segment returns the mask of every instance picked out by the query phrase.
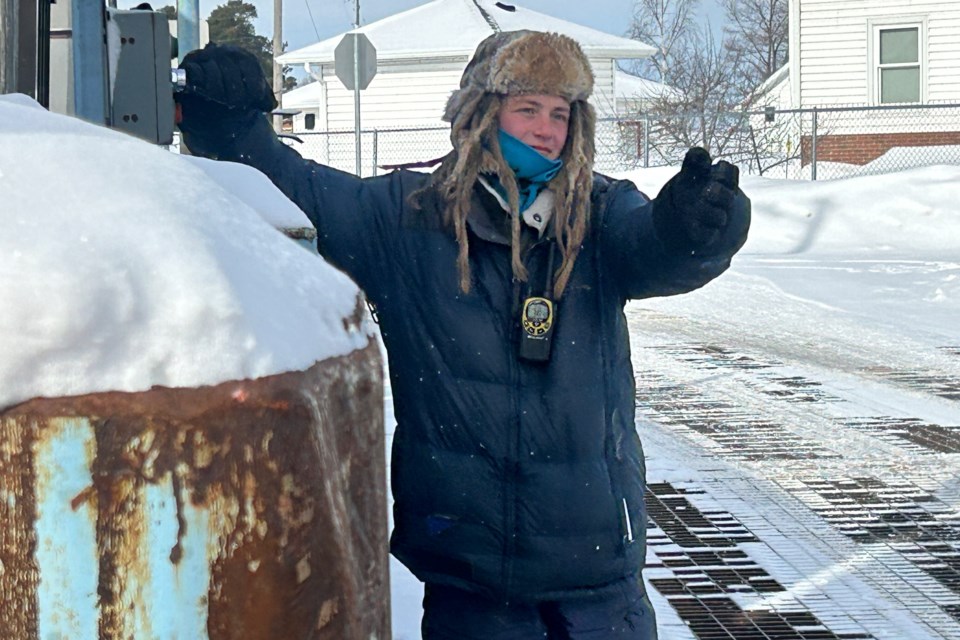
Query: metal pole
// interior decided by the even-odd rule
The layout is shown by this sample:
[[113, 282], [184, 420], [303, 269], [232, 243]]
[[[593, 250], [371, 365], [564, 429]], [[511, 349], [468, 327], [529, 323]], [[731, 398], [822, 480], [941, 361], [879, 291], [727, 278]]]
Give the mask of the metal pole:
[[178, 51], [178, 62], [182, 62], [185, 55], [189, 52], [200, 48], [199, 11], [199, 0], [177, 0], [177, 29]]
[[813, 109], [812, 122], [812, 134], [811, 157], [811, 179], [816, 182], [817, 179], [817, 147], [818, 125], [818, 111], [816, 107]]
[[39, 0], [37, 4], [36, 27], [36, 36], [34, 59], [34, 77], [32, 81], [35, 87], [35, 98], [45, 109], [50, 107], [50, 61], [51, 19], [51, 2], [47, 0]]
[[644, 168], [649, 168], [649, 152], [650, 148], [649, 141], [649, 136], [650, 126], [648, 114], [644, 114], [643, 128], [644, 132], [643, 155], [643, 164]]
[[0, 0], [0, 94], [16, 92], [18, 88], [19, 41], [18, 35], [19, 11], [20, 0]]
[[[361, 176], [361, 124], [359, 73], [359, 38], [354, 38], [353, 66], [354, 92], [355, 132], [355, 171], [357, 176]], [[359, 30], [360, 24], [360, 0], [355, 0], [355, 22], [354, 27]]]
[[756, 162], [758, 169], [758, 175], [763, 176], [763, 169], [760, 158], [758, 146], [756, 140], [754, 127], [751, 125], [749, 125], [749, 131], [752, 145]]
[[377, 175], [378, 156], [378, 130], [374, 128], [373, 132], [372, 151], [372, 175], [375, 176]]
[[106, 125], [109, 108], [108, 84], [106, 75], [105, 26], [105, 6], [102, 0], [72, 0], [72, 13], [73, 76], [74, 88], [74, 113], [79, 117], [97, 124]]
[[[273, 45], [273, 89], [278, 106], [282, 106], [283, 78], [283, 74], [282, 65], [277, 62], [277, 57], [282, 54], [283, 45], [282, 36], [282, 0], [274, 0]], [[275, 115], [273, 119], [274, 128], [277, 132], [281, 132], [283, 116], [279, 115]]]

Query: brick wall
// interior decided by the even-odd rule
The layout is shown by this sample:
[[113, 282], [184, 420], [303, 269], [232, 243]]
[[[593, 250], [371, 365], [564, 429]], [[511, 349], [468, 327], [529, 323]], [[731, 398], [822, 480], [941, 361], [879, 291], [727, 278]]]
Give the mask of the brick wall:
[[[877, 158], [893, 147], [915, 147], [949, 145], [960, 145], [960, 131], [951, 132], [926, 132], [879, 134], [827, 135], [817, 137], [817, 162], [835, 162], [859, 165], [864, 165]], [[812, 152], [812, 138], [804, 135], [801, 139], [801, 162], [804, 167], [811, 162]]]

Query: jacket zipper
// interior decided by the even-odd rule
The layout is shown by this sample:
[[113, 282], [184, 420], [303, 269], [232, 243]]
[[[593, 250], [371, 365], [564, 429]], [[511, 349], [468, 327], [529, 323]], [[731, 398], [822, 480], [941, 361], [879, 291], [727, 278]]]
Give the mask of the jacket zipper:
[[[519, 345], [521, 328], [518, 315], [522, 306], [521, 301], [522, 283], [514, 278], [513, 285], [513, 299], [510, 323], [508, 360], [511, 368], [511, 391], [514, 409], [514, 439], [509, 457], [504, 463], [504, 472], [506, 479], [504, 491], [505, 511], [505, 533], [506, 537], [505, 550], [502, 566], [505, 598], [509, 601], [513, 591], [513, 582], [514, 556], [516, 548], [516, 506], [517, 485], [520, 474], [520, 458], [522, 419], [521, 415]], [[525, 265], [530, 257], [544, 241], [538, 241], [528, 249], [523, 259]]]
[[519, 301], [522, 283], [514, 277], [508, 335], [507, 356], [510, 367], [510, 389], [513, 408], [513, 421], [514, 439], [506, 458], [503, 462], [504, 486], [503, 494], [505, 519], [504, 533], [505, 537], [501, 571], [502, 575], [504, 598], [509, 601], [513, 588], [512, 574], [514, 566], [516, 514], [516, 499], [518, 475], [520, 440], [520, 419], [519, 364], [517, 359], [520, 325], [516, 322], [519, 312]]

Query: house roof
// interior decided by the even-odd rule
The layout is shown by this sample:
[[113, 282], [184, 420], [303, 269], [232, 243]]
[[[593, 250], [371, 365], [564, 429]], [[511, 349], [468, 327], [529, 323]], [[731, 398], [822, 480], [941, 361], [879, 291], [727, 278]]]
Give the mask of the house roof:
[[665, 84], [638, 77], [617, 68], [615, 82], [617, 99], [645, 101], [666, 97], [680, 96], [680, 92], [675, 88]]
[[282, 103], [285, 108], [303, 108], [316, 107], [319, 105], [322, 95], [322, 90], [321, 83], [315, 81], [297, 87], [282, 94]]
[[[527, 29], [560, 33], [577, 40], [588, 57], [605, 57], [621, 59], [646, 58], [655, 51], [652, 47], [641, 42], [609, 34], [527, 9], [503, 0], [435, 0], [351, 31], [365, 34], [375, 47], [379, 61], [430, 58], [469, 58], [482, 40], [494, 32]], [[334, 50], [342, 38], [341, 34], [312, 45], [286, 53], [277, 59], [284, 64], [310, 63], [331, 64], [334, 60]]]
[[786, 63], [772, 74], [758, 86], [755, 92], [755, 96], [763, 96], [773, 91], [783, 83], [789, 80], [790, 74], [789, 63]]

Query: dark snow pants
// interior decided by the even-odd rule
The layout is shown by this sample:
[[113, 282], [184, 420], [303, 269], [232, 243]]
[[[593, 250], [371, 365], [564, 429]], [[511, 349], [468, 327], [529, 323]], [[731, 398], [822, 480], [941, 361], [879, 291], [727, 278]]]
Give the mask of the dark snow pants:
[[657, 640], [657, 634], [651, 606], [640, 581], [636, 579], [623, 580], [611, 593], [600, 597], [526, 604], [504, 605], [469, 592], [446, 586], [427, 584], [425, 588], [422, 640]]

